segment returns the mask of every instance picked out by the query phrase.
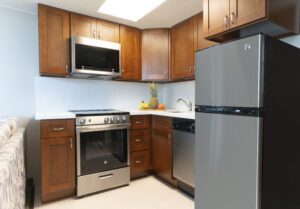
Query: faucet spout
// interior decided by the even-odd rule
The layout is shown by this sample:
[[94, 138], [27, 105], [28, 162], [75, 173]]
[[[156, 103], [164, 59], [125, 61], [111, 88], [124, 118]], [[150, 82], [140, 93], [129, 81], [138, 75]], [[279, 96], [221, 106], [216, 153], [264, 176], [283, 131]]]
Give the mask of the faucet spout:
[[184, 103], [189, 109], [189, 111], [192, 111], [193, 107], [193, 105], [191, 101], [189, 99], [189, 102], [186, 101], [181, 98], [177, 100], [177, 103], [181, 102], [180, 101]]

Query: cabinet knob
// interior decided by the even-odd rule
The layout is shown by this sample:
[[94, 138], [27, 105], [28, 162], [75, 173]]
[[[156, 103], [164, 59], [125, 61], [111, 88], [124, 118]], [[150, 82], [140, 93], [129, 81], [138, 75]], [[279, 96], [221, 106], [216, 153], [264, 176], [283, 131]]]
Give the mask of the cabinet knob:
[[231, 13], [230, 22], [233, 26], [234, 25], [236, 21], [235, 13], [233, 12]]
[[227, 28], [229, 25], [229, 19], [227, 14], [224, 18], [224, 26]]

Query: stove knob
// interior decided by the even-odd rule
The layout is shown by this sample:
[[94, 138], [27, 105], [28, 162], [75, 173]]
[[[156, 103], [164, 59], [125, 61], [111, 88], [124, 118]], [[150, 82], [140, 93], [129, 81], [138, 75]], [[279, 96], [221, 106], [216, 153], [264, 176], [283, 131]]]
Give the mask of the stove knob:
[[111, 123], [114, 123], [115, 122], [115, 118], [113, 117], [111, 117], [110, 120]]
[[126, 116], [123, 116], [122, 118], [122, 122], [126, 122], [127, 120]]
[[121, 117], [119, 116], [120, 117], [116, 117], [116, 122], [119, 122], [117, 123], [121, 122]]
[[108, 117], [104, 119], [104, 123], [107, 124], [109, 123], [109, 118]]
[[80, 120], [80, 124], [82, 124], [82, 125], [86, 123], [86, 118], [85, 120], [84, 118]]

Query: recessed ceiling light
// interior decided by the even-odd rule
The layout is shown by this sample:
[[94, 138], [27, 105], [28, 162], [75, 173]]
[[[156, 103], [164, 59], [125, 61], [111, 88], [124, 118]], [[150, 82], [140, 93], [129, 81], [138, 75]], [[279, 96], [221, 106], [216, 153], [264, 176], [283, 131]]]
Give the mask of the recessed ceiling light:
[[129, 20], [136, 22], [160, 5], [166, 0], [105, 0], [105, 1], [99, 9], [98, 12], [117, 17]]

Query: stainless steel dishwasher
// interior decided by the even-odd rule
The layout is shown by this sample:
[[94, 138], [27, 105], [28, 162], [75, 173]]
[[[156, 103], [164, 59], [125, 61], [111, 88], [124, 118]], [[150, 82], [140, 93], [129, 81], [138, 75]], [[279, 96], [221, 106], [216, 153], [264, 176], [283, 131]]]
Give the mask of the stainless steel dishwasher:
[[195, 124], [195, 120], [178, 118], [173, 118], [173, 176], [178, 182], [178, 187], [182, 190], [193, 196], [194, 195], [195, 179]]

